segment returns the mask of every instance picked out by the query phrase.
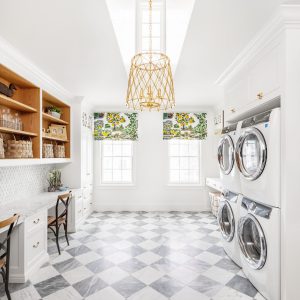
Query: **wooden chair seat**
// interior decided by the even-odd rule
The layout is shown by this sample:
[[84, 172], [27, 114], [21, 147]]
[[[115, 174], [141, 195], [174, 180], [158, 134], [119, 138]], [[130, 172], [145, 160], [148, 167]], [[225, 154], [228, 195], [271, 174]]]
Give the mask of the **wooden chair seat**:
[[[56, 218], [55, 216], [48, 216], [48, 226], [51, 225], [53, 225], [54, 227]], [[62, 218], [58, 218], [58, 223], [59, 225], [64, 223], [66, 222], [66, 218], [64, 217], [60, 217]]]
[[5, 265], [5, 259], [3, 258], [4, 259], [0, 259], [0, 268], [4, 267]]

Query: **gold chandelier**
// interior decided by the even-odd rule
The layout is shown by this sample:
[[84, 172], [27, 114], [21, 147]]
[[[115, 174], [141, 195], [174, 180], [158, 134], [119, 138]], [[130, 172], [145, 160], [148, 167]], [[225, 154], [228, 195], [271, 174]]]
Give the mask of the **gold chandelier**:
[[174, 86], [170, 60], [166, 54], [154, 52], [152, 50], [152, 0], [149, 0], [149, 51], [137, 54], [132, 58], [127, 91], [126, 106], [130, 109], [143, 111], [145, 109], [150, 111], [154, 109], [158, 111], [171, 109], [175, 107]]

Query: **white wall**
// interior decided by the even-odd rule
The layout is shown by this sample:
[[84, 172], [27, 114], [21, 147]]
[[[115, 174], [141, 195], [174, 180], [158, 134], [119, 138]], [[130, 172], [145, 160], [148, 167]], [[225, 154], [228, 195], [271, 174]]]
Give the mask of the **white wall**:
[[[100, 187], [97, 181], [99, 177], [100, 165], [99, 146], [101, 142], [96, 141], [94, 149], [94, 209], [99, 211], [108, 210], [203, 210], [208, 210], [209, 206], [207, 190], [205, 187], [172, 187], [167, 185], [168, 173], [167, 141], [163, 141], [162, 136], [162, 112], [143, 112], [139, 114], [139, 139], [136, 143], [135, 147], [136, 169], [136, 183], [134, 187], [118, 187], [114, 188], [106, 187]], [[213, 134], [212, 119], [213, 112], [209, 110], [193, 109], [189, 108], [181, 111], [204, 111], [208, 112], [208, 124], [209, 136], [202, 146], [202, 174], [204, 178], [217, 176], [218, 170], [216, 159], [216, 147], [215, 142], [216, 138]]]

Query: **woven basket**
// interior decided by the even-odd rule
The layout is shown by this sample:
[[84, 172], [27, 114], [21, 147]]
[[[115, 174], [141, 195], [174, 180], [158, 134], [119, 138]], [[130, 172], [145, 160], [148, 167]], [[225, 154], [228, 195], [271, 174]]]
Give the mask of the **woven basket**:
[[220, 197], [221, 197], [221, 193], [217, 192], [209, 192], [209, 197], [211, 204], [211, 208], [213, 215], [217, 216], [218, 212]]
[[53, 144], [49, 144], [45, 143], [43, 145], [43, 158], [52, 158], [54, 157], [54, 153]]
[[4, 150], [3, 137], [1, 133], [0, 134], [0, 159], [4, 159], [5, 157]]
[[55, 144], [54, 147], [54, 157], [57, 158], [65, 158], [65, 145], [61, 145]]
[[30, 138], [29, 142], [28, 140], [16, 140], [15, 136], [13, 134], [14, 140], [7, 140], [7, 142], [5, 154], [6, 158], [33, 158], [32, 142]]

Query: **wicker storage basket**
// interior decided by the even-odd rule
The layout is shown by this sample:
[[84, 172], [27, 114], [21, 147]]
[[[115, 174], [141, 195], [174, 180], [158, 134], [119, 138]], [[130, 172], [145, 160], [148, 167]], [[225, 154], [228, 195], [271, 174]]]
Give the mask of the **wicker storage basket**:
[[209, 192], [209, 197], [211, 204], [211, 208], [213, 215], [217, 216], [218, 212], [220, 197], [221, 197], [221, 193], [217, 192]]
[[30, 140], [16, 140], [15, 136], [14, 135], [14, 140], [7, 140], [5, 155], [6, 158], [33, 158], [32, 141]]
[[54, 157], [57, 158], [65, 158], [65, 145], [61, 145], [55, 144], [54, 147]]
[[4, 150], [3, 137], [1, 133], [0, 134], [0, 159], [4, 159], [5, 157]]
[[53, 144], [44, 143], [43, 146], [43, 158], [52, 158], [54, 157], [54, 153]]

